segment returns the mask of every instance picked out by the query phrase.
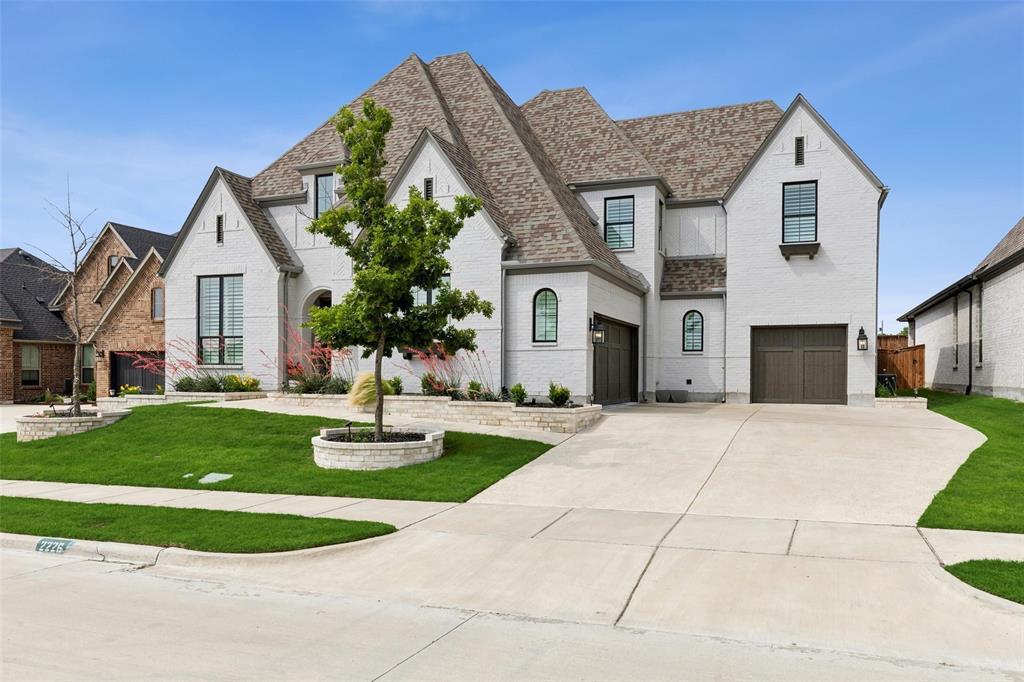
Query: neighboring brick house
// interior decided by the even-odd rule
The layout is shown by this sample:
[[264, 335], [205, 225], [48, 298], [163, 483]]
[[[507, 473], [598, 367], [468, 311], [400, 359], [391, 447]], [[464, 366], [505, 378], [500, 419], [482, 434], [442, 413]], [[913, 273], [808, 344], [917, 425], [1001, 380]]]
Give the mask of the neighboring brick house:
[[910, 343], [925, 345], [925, 387], [989, 395], [1024, 401], [1024, 219], [1023, 217], [970, 273], [926, 300], [898, 319], [908, 323]]
[[[475, 194], [484, 206], [451, 244], [451, 287], [474, 290], [494, 305], [494, 317], [468, 319], [490, 364], [496, 388], [521, 382], [532, 395], [546, 395], [549, 379], [568, 385], [575, 398], [607, 403], [682, 396], [700, 400], [874, 404], [875, 342], [864, 333], [876, 329], [879, 213], [888, 190], [801, 95], [784, 111], [769, 101], [616, 121], [582, 88], [543, 92], [520, 106], [466, 53], [424, 61], [412, 54], [351, 104], [370, 96], [393, 113], [384, 172], [392, 202], [402, 203], [411, 184], [449, 208], [458, 194]], [[352, 262], [337, 249], [306, 230], [311, 218], [341, 198], [336, 168], [347, 155], [335, 128], [328, 120], [252, 179], [216, 167], [199, 197], [161, 271], [168, 287], [167, 334], [199, 344], [212, 371], [253, 373], [269, 388], [281, 384], [289, 342], [286, 327], [302, 324], [312, 306], [338, 301], [352, 286]], [[418, 360], [395, 357], [384, 363], [386, 374], [421, 373]]]
[[[96, 381], [97, 395], [108, 395], [122, 384], [140, 385], [148, 393], [164, 382], [162, 377], [134, 366], [134, 358], [128, 354], [140, 353], [162, 358], [164, 351], [164, 319], [165, 298], [163, 282], [159, 275], [159, 269], [176, 236], [110, 222], [105, 225], [79, 267], [76, 276], [76, 287], [79, 292], [79, 313], [86, 345], [83, 378]], [[54, 299], [52, 305], [61, 309], [66, 317], [71, 314], [66, 286]]]
[[64, 393], [73, 375], [74, 348], [70, 331], [59, 314], [49, 309], [49, 303], [62, 286], [64, 274], [37, 257], [19, 248], [0, 249], [0, 403], [26, 402], [42, 396], [46, 390], [56, 394]]

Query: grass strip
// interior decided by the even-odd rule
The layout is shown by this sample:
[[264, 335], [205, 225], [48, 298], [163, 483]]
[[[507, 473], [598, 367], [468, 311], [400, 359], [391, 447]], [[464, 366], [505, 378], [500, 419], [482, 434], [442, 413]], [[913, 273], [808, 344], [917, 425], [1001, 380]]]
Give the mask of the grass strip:
[[974, 560], [946, 566], [946, 570], [961, 580], [978, 589], [1020, 604], [1024, 604], [1024, 561], [984, 560]]

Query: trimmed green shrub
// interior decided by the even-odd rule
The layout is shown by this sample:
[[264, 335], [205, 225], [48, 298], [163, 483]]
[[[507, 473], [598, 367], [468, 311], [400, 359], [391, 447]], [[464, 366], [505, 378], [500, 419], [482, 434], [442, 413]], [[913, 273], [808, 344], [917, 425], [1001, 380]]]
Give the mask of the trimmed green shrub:
[[401, 377], [396, 375], [389, 379], [388, 383], [391, 387], [394, 395], [402, 395], [403, 391], [403, 382]]
[[571, 396], [570, 390], [566, 387], [551, 381], [549, 385], [548, 397], [551, 403], [557, 407], [562, 407], [568, 402]]
[[470, 400], [480, 400], [483, 392], [482, 384], [478, 381], [472, 380], [468, 383], [467, 390], [467, 395]]
[[194, 392], [211, 393], [223, 392], [223, 384], [220, 378], [215, 376], [207, 375], [198, 378], [195, 382]]
[[509, 389], [509, 399], [517, 405], [525, 404], [527, 397], [527, 392], [521, 383], [517, 383]]
[[183, 392], [194, 392], [196, 389], [196, 379], [191, 376], [182, 376], [174, 381], [174, 387], [176, 391]]

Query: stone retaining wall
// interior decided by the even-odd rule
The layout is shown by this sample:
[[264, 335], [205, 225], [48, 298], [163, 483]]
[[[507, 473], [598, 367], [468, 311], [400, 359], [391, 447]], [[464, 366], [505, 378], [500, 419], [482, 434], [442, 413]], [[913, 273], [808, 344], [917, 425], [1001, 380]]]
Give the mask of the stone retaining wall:
[[[321, 430], [320, 435], [311, 439], [315, 463], [322, 468], [357, 470], [376, 470], [401, 467], [433, 460], [442, 456], [444, 431], [426, 431], [414, 428], [395, 428], [390, 430], [400, 432], [425, 433], [425, 440], [404, 442], [379, 442], [358, 443], [331, 441], [324, 438], [333, 434], [349, 432], [347, 428], [326, 428]], [[372, 428], [362, 427], [351, 431], [367, 431], [372, 432]]]
[[881, 408], [918, 409], [927, 409], [927, 399], [923, 397], [895, 397], [891, 398], [875, 398], [875, 408]]
[[73, 435], [110, 425], [130, 414], [130, 410], [102, 410], [92, 414], [85, 414], [79, 417], [39, 417], [27, 416], [16, 418], [17, 442], [34, 441], [59, 436]]
[[[418, 418], [564, 433], [576, 433], [592, 426], [601, 416], [602, 408], [599, 404], [572, 408], [558, 408], [517, 406], [510, 402], [454, 401], [445, 396], [402, 395], [385, 397], [385, 414], [393, 416]], [[284, 404], [305, 406], [328, 405], [347, 405], [347, 395], [290, 394], [273, 392], [268, 395], [271, 400]], [[373, 405], [361, 409], [363, 413], [373, 414]]]
[[268, 393], [259, 391], [249, 392], [218, 393], [180, 392], [170, 391], [163, 395], [141, 394], [134, 394], [121, 397], [101, 397], [97, 399], [97, 405], [102, 408], [113, 409], [130, 408], [143, 405], [158, 405], [183, 402], [208, 401], [233, 401], [266, 398]]

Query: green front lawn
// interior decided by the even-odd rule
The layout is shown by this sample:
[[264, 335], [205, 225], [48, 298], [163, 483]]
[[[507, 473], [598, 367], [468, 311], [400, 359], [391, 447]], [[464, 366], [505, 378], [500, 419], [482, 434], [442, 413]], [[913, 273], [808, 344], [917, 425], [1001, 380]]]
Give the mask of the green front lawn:
[[974, 560], [946, 566], [946, 570], [961, 580], [979, 589], [1015, 602], [1024, 604], [1024, 562], [1019, 562], [995, 560]]
[[39, 536], [177, 547], [201, 551], [242, 553], [275, 552], [351, 542], [394, 532], [395, 527], [384, 523], [272, 514], [128, 505], [80, 503], [28, 498], [0, 497], [0, 531]]
[[973, 452], [952, 478], [945, 489], [937, 494], [918, 522], [921, 527], [1024, 533], [1024, 404], [1009, 400], [975, 395], [967, 396], [923, 389], [920, 394], [928, 399], [928, 408], [980, 431], [989, 439]]
[[[225, 409], [176, 404], [135, 408], [132, 414], [114, 425], [77, 435], [17, 444], [14, 433], [0, 434], [0, 478], [239, 491], [416, 500], [463, 502], [551, 448], [540, 442], [469, 433], [446, 432], [444, 456], [435, 461], [396, 469], [366, 472], [322, 469], [314, 464], [310, 440], [323, 426], [338, 426], [341, 422], [324, 418], [278, 414], [241, 409]], [[197, 480], [210, 472], [233, 474], [229, 480], [203, 485]]]

